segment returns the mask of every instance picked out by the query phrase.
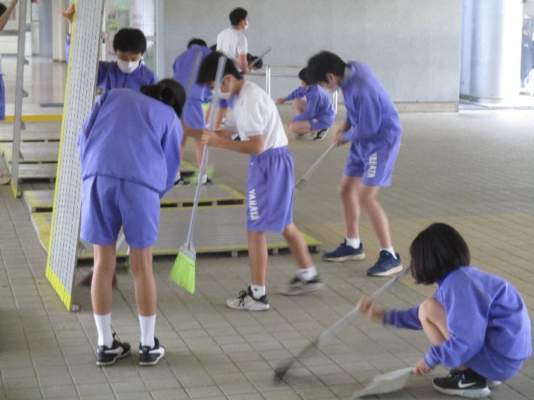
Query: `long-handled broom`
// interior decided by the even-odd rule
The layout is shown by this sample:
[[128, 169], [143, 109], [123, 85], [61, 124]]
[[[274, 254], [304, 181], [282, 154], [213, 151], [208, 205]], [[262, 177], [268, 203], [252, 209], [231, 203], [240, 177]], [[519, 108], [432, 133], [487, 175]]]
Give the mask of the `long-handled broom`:
[[328, 154], [338, 145], [335, 141], [319, 158], [309, 169], [299, 180], [296, 184], [295, 187], [296, 190], [302, 190], [304, 187], [308, 182], [308, 180], [321, 162], [325, 159]]
[[[298, 353], [295, 359], [278, 366], [275, 370], [274, 381], [276, 383], [280, 382], [286, 375], [296, 360], [312, 355], [321, 347], [329, 342], [348, 326], [358, 313], [355, 308], [353, 309], [340, 319], [333, 325], [323, 332], [311, 343]], [[407, 268], [394, 277], [372, 294], [372, 299], [376, 300], [378, 298], [393, 286], [397, 282], [407, 275], [410, 270], [411, 269]]]
[[[196, 251], [193, 242], [193, 237], [200, 193], [201, 183], [200, 178], [197, 183], [189, 229], [186, 242], [180, 247], [179, 252], [169, 277], [173, 281], [178, 285], [183, 287], [192, 294], [195, 290], [195, 275]], [[210, 113], [208, 121], [208, 130], [213, 130], [215, 113], [218, 102], [218, 92], [223, 75], [226, 62], [226, 57], [220, 57], [219, 59], [212, 99]], [[208, 145], [204, 147], [200, 171], [204, 171], [208, 150]]]

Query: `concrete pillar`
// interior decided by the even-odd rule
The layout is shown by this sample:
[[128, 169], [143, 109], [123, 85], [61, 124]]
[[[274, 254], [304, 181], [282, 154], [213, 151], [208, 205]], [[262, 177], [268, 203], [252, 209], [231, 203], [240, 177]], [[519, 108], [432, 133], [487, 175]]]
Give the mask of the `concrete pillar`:
[[523, 7], [522, 0], [466, 0], [472, 8], [472, 14], [471, 25], [472, 29], [471, 42], [471, 69], [469, 78], [470, 86], [470, 97], [472, 101], [498, 103], [517, 96], [520, 88], [521, 44], [521, 36], [523, 16]]
[[470, 98], [470, 82], [471, 68], [472, 34], [473, 7], [472, 6], [473, 0], [462, 0], [462, 29], [461, 38], [460, 79], [460, 98]]
[[39, 44], [40, 55], [43, 57], [47, 57], [52, 58], [53, 52], [53, 41], [52, 8], [52, 0], [40, 0], [38, 4], [39, 4]]

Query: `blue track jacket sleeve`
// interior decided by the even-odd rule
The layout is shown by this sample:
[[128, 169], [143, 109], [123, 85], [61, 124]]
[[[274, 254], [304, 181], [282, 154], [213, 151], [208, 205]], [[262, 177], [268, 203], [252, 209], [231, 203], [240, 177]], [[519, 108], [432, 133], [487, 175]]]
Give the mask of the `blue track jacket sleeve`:
[[302, 86], [301, 86], [295, 90], [285, 97], [286, 101], [290, 101], [297, 98], [301, 98], [305, 96], [306, 94], [306, 88]]
[[353, 142], [367, 139], [371, 137], [379, 131], [382, 121], [382, 111], [378, 92], [370, 88], [366, 88], [359, 93], [357, 102], [355, 106], [358, 118], [357, 125], [345, 133], [344, 138], [347, 141]]

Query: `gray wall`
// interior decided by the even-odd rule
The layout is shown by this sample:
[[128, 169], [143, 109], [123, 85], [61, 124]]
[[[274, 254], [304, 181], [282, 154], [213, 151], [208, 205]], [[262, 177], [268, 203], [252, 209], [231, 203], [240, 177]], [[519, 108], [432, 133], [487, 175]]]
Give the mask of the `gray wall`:
[[[165, 72], [168, 77], [172, 74], [171, 66], [175, 57], [185, 49], [188, 40], [193, 37], [202, 37], [210, 45], [215, 43], [217, 34], [229, 25], [228, 14], [236, 6], [244, 7], [249, 13], [250, 28], [245, 33], [249, 42], [249, 53], [259, 54], [270, 46], [274, 49], [265, 59], [265, 63], [305, 64], [308, 58], [317, 51], [326, 49], [338, 53], [344, 60], [356, 60], [367, 64], [373, 69], [396, 103], [439, 103], [438, 107], [453, 107], [458, 104], [460, 75], [461, 0], [272, 0], [268, 1], [248, 0], [165, 0], [164, 38], [165, 60]], [[298, 85], [298, 79], [272, 78], [272, 97], [276, 98], [287, 93]], [[255, 82], [263, 84], [263, 79], [252, 78]]]

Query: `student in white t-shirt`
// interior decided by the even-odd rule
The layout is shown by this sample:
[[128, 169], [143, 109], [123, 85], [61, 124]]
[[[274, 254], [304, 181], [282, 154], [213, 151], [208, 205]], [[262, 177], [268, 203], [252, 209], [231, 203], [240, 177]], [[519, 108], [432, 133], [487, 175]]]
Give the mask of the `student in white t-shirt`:
[[239, 71], [243, 73], [248, 73], [249, 71], [247, 59], [248, 45], [247, 38], [241, 31], [248, 29], [248, 12], [242, 8], [236, 8], [228, 15], [232, 26], [220, 32], [217, 38], [217, 45], [216, 50], [225, 54], [230, 59], [235, 62]]
[[[303, 236], [293, 222], [294, 170], [292, 154], [287, 150], [288, 141], [276, 106], [267, 93], [254, 83], [246, 81], [232, 62], [227, 62], [218, 95], [227, 99], [234, 98], [232, 107], [235, 124], [235, 131], [227, 128], [217, 131], [203, 131], [202, 142], [208, 145], [250, 155], [247, 178], [247, 231], [251, 277], [251, 284], [247, 289], [240, 292], [237, 298], [229, 299], [226, 304], [231, 308], [239, 310], [260, 311], [270, 309], [266, 293], [266, 275], [268, 260], [267, 243], [265, 233], [268, 231], [282, 233], [298, 265], [297, 273], [282, 294], [295, 295], [312, 292], [320, 289], [324, 286], [319, 278]], [[197, 83], [213, 87], [219, 58], [224, 55], [219, 52], [213, 52], [205, 58], [200, 69]], [[241, 141], [234, 141], [229, 138], [238, 131]]]

